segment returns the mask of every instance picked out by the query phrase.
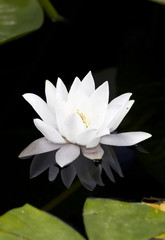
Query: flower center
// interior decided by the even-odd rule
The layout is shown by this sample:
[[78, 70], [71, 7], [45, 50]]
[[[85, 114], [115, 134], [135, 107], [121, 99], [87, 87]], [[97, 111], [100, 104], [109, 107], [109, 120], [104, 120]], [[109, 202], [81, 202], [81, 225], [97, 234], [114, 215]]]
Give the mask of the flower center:
[[82, 112], [81, 114], [78, 108], [77, 113], [81, 118], [83, 122], [86, 126], [87, 129], [89, 125], [89, 124], [86, 118]]

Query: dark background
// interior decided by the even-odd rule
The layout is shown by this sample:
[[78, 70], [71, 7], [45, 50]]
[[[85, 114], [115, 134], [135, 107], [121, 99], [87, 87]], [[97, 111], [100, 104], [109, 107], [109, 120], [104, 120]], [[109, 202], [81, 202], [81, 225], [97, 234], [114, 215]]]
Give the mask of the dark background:
[[[0, 46], [1, 111], [1, 153], [0, 176], [1, 191], [0, 214], [12, 208], [20, 206], [27, 202], [39, 208], [43, 208], [48, 202], [57, 197], [63, 196], [55, 206], [50, 207], [49, 211], [81, 230], [81, 215], [84, 202], [87, 197], [105, 197], [131, 201], [140, 201], [144, 197], [152, 196], [165, 198], [165, 152], [164, 106], [165, 100], [164, 92], [165, 72], [165, 39], [164, 35], [165, 17], [165, 6], [149, 1], [83, 1], [51, 0], [59, 12], [68, 21], [52, 23], [45, 15], [45, 22], [39, 30], [21, 38]], [[18, 159], [18, 154], [31, 142], [41, 135], [35, 128], [32, 119], [37, 115], [22, 97], [22, 93], [33, 92], [44, 98], [44, 89], [45, 79], [48, 79], [55, 84], [57, 77], [61, 77], [65, 84], [69, 87], [75, 76], [83, 78], [90, 69], [94, 73], [111, 68], [116, 68], [116, 79], [115, 79], [117, 95], [131, 91], [136, 102], [120, 128], [121, 132], [140, 130], [149, 132], [154, 136], [142, 145], [151, 153], [145, 154], [129, 149], [116, 149], [125, 177], [121, 178], [115, 174], [116, 184], [112, 183], [103, 175], [105, 187], [97, 187], [92, 193], [80, 187], [67, 197], [68, 192], [61, 182], [60, 175], [54, 183], [48, 182], [47, 171], [35, 179], [29, 179], [29, 170], [31, 159], [25, 160]]]

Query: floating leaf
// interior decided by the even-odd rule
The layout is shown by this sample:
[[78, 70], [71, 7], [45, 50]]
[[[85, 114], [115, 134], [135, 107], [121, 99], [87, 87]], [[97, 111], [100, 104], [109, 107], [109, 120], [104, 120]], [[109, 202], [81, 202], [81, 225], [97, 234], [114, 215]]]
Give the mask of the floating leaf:
[[160, 234], [165, 232], [165, 213], [155, 209], [143, 204], [137, 203], [130, 203], [105, 199], [88, 199], [84, 206], [84, 221], [86, 229], [87, 234], [90, 240], [101, 240], [99, 239], [108, 240], [147, 240], [151, 239], [155, 236], [159, 236]]
[[84, 238], [77, 232], [66, 224], [54, 217], [27, 204], [22, 207], [15, 209], [11, 210], [5, 214], [0, 217], [0, 240], [21, 240], [19, 239], [26, 240], [56, 240], [54, 239], [63, 240], [84, 240]]
[[42, 24], [44, 19], [43, 11], [40, 5], [37, 0], [0, 0], [0, 44], [2, 44], [8, 41], [12, 40], [30, 32], [31, 32], [41, 27]]
[[[165, 213], [144, 204], [136, 203], [130, 203], [105, 199], [88, 199], [84, 206], [84, 221], [87, 234], [90, 240], [141, 240], [165, 240]], [[58, 219], [27, 204], [25, 206], [12, 210], [8, 212], [0, 217], [0, 240], [17, 240], [21, 239], [26, 240], [56, 240], [54, 239], [63, 240], [85, 240], [79, 233]]]

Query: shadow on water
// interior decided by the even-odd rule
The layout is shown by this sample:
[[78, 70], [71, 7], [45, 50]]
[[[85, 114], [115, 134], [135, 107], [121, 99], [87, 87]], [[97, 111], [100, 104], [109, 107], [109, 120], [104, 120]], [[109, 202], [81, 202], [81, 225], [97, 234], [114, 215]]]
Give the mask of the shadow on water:
[[[51, 23], [47, 18], [41, 29], [21, 39], [0, 46], [1, 55], [0, 64], [1, 92], [1, 169], [1, 199], [0, 210], [1, 214], [14, 207], [20, 206], [27, 202], [39, 208], [45, 209], [66, 221], [82, 231], [82, 208], [86, 197], [103, 197], [119, 199], [130, 201], [139, 201], [144, 197], [152, 196], [165, 198], [165, 153], [164, 149], [165, 145], [164, 111], [165, 97], [164, 92], [165, 76], [164, 43], [163, 30], [165, 19], [165, 9], [160, 5], [148, 2], [138, 3], [129, 7], [125, 4], [119, 8], [115, 3], [108, 6], [106, 4], [96, 5], [94, 10], [92, 3], [87, 7], [87, 3], [81, 3], [77, 12], [71, 11], [72, 15], [66, 14], [66, 2], [63, 6], [58, 3], [59, 10], [71, 20], [66, 23]], [[44, 98], [44, 87], [45, 79], [56, 82], [57, 77], [61, 77], [69, 87], [76, 74], [82, 79], [89, 70], [93, 71], [98, 86], [103, 81], [108, 80], [110, 84], [111, 96], [112, 98], [122, 93], [133, 92], [132, 98], [136, 100], [134, 105], [118, 130], [122, 132], [139, 130], [151, 133], [153, 137], [141, 145], [149, 151], [148, 155], [129, 148], [115, 148], [117, 155], [124, 173], [124, 179], [115, 174], [116, 183], [111, 183], [103, 173], [104, 187], [98, 187], [91, 193], [75, 182], [71, 190], [66, 190], [61, 181], [60, 177], [53, 183], [48, 182], [47, 171], [35, 179], [29, 180], [29, 174], [30, 160], [21, 160], [17, 158], [21, 150], [40, 135], [33, 125], [32, 119], [36, 117], [34, 112], [21, 96], [24, 92], [33, 92]]]

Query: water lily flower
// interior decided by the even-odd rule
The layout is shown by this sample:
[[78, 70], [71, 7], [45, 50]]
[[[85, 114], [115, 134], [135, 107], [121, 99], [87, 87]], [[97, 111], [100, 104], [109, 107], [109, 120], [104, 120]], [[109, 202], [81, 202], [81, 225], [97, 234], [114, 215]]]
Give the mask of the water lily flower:
[[109, 86], [107, 81], [96, 89], [94, 79], [90, 71], [81, 82], [77, 76], [74, 80], [69, 91], [67, 89], [62, 80], [58, 77], [56, 88], [50, 81], [46, 80], [45, 89], [46, 101], [42, 100], [39, 96], [31, 93], [27, 93], [23, 95], [25, 99], [36, 111], [40, 118], [34, 119], [34, 124], [43, 136], [32, 143], [20, 153], [19, 158], [34, 156], [31, 166], [31, 177], [35, 177], [47, 169], [49, 169], [49, 180], [53, 182], [60, 170], [63, 182], [68, 187], [71, 185], [77, 173], [77, 175], [84, 186], [91, 190], [97, 185], [103, 185], [101, 174], [103, 169], [111, 180], [115, 181], [111, 169], [112, 168], [122, 177], [122, 172], [116, 157], [112, 146], [132, 146], [151, 137], [149, 133], [139, 131], [119, 133], [115, 131], [134, 103], [134, 100], [130, 100], [132, 93], [125, 93], [117, 97], [109, 102]]

